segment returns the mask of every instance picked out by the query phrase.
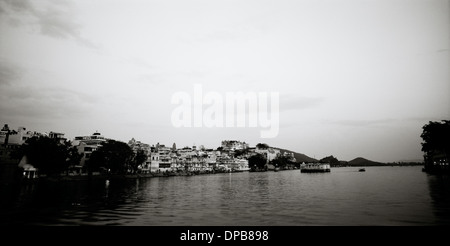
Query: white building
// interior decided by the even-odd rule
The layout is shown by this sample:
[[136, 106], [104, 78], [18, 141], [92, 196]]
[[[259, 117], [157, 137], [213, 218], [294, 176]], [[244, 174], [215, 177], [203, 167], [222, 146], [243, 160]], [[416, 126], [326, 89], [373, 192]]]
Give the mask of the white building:
[[172, 170], [172, 163], [171, 148], [161, 145], [157, 144], [157, 146], [151, 148], [150, 157], [150, 164], [151, 162], [150, 171], [152, 172], [163, 171], [167, 171]]
[[246, 171], [250, 170], [248, 160], [246, 159], [235, 159], [236, 165], [237, 163], [237, 169], [235, 170], [240, 171]]
[[27, 140], [35, 136], [43, 136], [43, 134], [37, 132], [27, 131], [25, 127], [20, 127], [19, 126], [18, 131], [11, 130], [13, 131], [9, 131], [8, 141], [8, 145], [21, 145], [27, 141], [25, 140]]

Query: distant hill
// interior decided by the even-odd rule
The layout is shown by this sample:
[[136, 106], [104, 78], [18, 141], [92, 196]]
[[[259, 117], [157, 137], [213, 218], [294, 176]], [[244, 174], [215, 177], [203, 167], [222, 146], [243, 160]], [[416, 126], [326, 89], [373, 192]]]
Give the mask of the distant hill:
[[348, 165], [351, 166], [381, 166], [386, 165], [385, 163], [377, 162], [365, 159], [366, 158], [358, 157], [348, 162]]
[[282, 153], [287, 152], [294, 153], [294, 157], [296, 158], [297, 162], [301, 162], [299, 163], [306, 162], [315, 162], [319, 161], [315, 159], [308, 156], [304, 154], [303, 154], [288, 150], [275, 147], [272, 148], [280, 150], [281, 154], [284, 154]]

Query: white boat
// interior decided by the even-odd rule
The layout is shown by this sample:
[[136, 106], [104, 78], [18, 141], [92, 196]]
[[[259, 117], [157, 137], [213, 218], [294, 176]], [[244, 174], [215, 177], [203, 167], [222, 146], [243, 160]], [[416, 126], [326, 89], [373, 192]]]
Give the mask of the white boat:
[[305, 173], [312, 172], [329, 172], [331, 171], [330, 166], [330, 164], [326, 163], [310, 163], [306, 164], [304, 163], [300, 166], [300, 170], [302, 173], [307, 172]]

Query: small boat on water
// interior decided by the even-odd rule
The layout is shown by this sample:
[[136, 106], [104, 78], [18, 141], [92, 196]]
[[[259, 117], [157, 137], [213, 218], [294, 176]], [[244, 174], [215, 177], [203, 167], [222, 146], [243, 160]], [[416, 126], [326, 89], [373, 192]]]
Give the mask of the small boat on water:
[[359, 172], [365, 172], [365, 168], [361, 168], [360, 167]]
[[300, 167], [300, 171], [303, 173], [322, 172], [329, 172], [331, 171], [330, 166], [330, 164], [326, 163], [309, 163], [307, 164], [303, 163]]

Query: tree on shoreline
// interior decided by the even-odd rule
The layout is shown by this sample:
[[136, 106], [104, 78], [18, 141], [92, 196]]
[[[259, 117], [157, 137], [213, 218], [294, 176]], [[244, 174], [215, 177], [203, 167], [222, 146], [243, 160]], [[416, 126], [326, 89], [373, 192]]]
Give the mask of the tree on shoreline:
[[444, 120], [441, 122], [433, 122], [431, 121], [427, 124], [423, 126], [423, 131], [420, 137], [423, 139], [422, 146], [422, 151], [425, 153], [424, 158], [426, 168], [433, 166], [436, 160], [444, 159], [448, 162], [450, 154], [450, 140], [448, 136], [450, 136], [450, 120]]
[[279, 155], [274, 159], [269, 162], [276, 167], [278, 167], [282, 169], [286, 168], [289, 165], [294, 164], [291, 160], [290, 162], [290, 157], [281, 155]]
[[88, 167], [89, 173], [96, 170], [100, 168], [105, 168], [109, 173], [118, 174], [126, 174], [128, 171], [133, 169], [133, 163], [134, 153], [130, 147], [126, 143], [118, 141], [112, 140], [108, 140], [107, 142], [103, 143], [103, 145], [93, 152], [89, 160]]
[[263, 170], [267, 169], [266, 162], [267, 164], [267, 160], [265, 156], [261, 154], [258, 153], [258, 154], [251, 156], [248, 160], [249, 166], [251, 169], [252, 170]]
[[26, 156], [30, 164], [39, 169], [39, 171], [48, 175], [58, 175], [63, 172], [68, 170], [68, 167], [79, 163], [81, 156], [75, 147], [71, 145], [70, 141], [61, 142], [57, 139], [53, 139], [46, 136], [41, 136], [37, 137], [33, 137], [27, 140], [13, 155], [19, 159]]
[[135, 172], [137, 171], [139, 165], [143, 164], [147, 159], [147, 155], [145, 154], [144, 150], [139, 149], [135, 155], [134, 156], [132, 163], [132, 171]]

